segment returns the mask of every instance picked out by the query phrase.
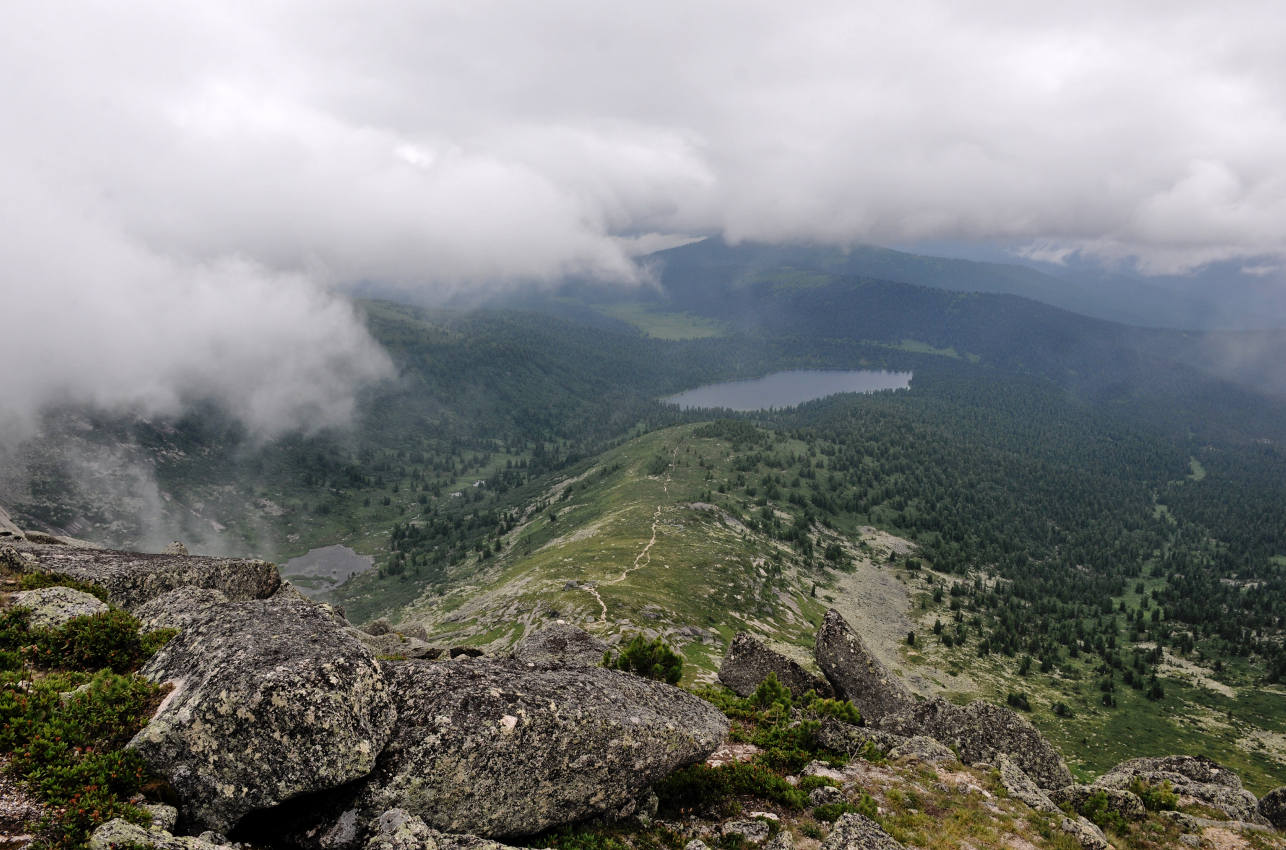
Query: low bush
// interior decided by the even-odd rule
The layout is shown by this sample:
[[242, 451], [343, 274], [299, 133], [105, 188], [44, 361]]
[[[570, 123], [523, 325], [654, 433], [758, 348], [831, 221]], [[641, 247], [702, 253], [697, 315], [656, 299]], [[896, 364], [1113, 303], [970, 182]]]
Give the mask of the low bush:
[[1179, 798], [1168, 780], [1159, 785], [1147, 783], [1141, 777], [1136, 777], [1131, 783], [1128, 790], [1137, 795], [1149, 811], [1172, 811], [1178, 808]]
[[604, 655], [603, 666], [671, 684], [677, 684], [682, 676], [683, 658], [675, 652], [658, 637], [650, 641], [639, 634], [633, 638], [614, 656], [609, 652]]

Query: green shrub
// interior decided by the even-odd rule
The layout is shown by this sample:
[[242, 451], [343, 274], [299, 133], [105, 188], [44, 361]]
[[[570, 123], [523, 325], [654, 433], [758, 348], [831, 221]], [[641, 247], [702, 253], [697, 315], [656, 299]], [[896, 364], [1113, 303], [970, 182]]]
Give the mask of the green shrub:
[[824, 836], [822, 829], [815, 823], [804, 822], [800, 827], [800, 831], [805, 837], [814, 839], [820, 841]]
[[832, 717], [849, 724], [856, 725], [862, 725], [862, 719], [860, 713], [851, 701], [818, 697], [810, 691], [807, 695], [804, 704], [804, 710], [818, 717]]
[[788, 709], [792, 703], [792, 693], [779, 680], [775, 672], [770, 672], [766, 678], [759, 684], [754, 692], [749, 698], [751, 704], [760, 708], [767, 708], [774, 705], [783, 705]]
[[1078, 812], [1104, 830], [1111, 830], [1119, 833], [1127, 830], [1128, 826], [1123, 816], [1111, 808], [1105, 792], [1100, 790], [1095, 792], [1085, 799]]
[[653, 786], [660, 802], [660, 811], [667, 817], [703, 811], [708, 808], [724, 806], [731, 797], [742, 795], [754, 797], [796, 810], [803, 809], [807, 802], [807, 794], [789, 784], [779, 775], [763, 764], [738, 762], [715, 768], [702, 764], [693, 765], [675, 772]]
[[678, 684], [682, 675], [683, 659], [658, 637], [650, 641], [639, 635], [632, 638], [614, 658], [610, 652], [605, 654], [603, 666], [671, 684]]
[[1009, 692], [1006, 701], [1009, 706], [1024, 711], [1031, 711], [1031, 706], [1027, 696], [1023, 693], [1019, 692]]
[[138, 620], [123, 610], [112, 610], [106, 612], [72, 619], [62, 626], [54, 629], [30, 631], [33, 642], [30, 650], [33, 664], [46, 669], [56, 667], [67, 669], [97, 670], [105, 667], [119, 673], [137, 669], [150, 653], [145, 650], [140, 633]]
[[824, 804], [815, 807], [812, 811], [813, 817], [820, 821], [833, 823], [841, 816], [846, 813], [854, 813], [861, 814], [871, 819], [875, 819], [877, 812], [877, 805], [872, 797], [864, 793], [857, 803], [843, 802]]
[[1155, 785], [1145, 782], [1141, 777], [1136, 777], [1129, 786], [1129, 790], [1140, 798], [1146, 808], [1151, 811], [1168, 811], [1177, 810], [1179, 801], [1177, 793], [1173, 789], [1170, 782], [1166, 780], [1160, 785]]
[[813, 775], [803, 776], [796, 787], [806, 794], [819, 787], [839, 787], [840, 784], [828, 777]]

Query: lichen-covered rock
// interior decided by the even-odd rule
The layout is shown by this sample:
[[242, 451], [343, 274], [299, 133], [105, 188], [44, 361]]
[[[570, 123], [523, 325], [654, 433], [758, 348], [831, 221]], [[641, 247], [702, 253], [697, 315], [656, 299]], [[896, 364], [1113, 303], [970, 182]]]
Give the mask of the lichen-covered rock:
[[1136, 795], [1123, 789], [1099, 787], [1076, 784], [1073, 784], [1051, 791], [1048, 796], [1057, 806], [1069, 805], [1075, 811], [1083, 813], [1092, 799], [1098, 795], [1104, 795], [1107, 810], [1121, 816], [1127, 820], [1141, 820], [1147, 817], [1147, 811], [1141, 799]]
[[89, 850], [138, 850], [149, 847], [158, 850], [233, 850], [229, 844], [216, 843], [194, 837], [173, 835], [157, 827], [142, 827], [118, 818], [106, 822], [95, 829], [88, 842]]
[[186, 823], [227, 833], [250, 811], [273, 806], [298, 795], [331, 789], [369, 774], [392, 729], [395, 714], [379, 663], [363, 645], [337, 627], [332, 617], [320, 607], [287, 599], [221, 603], [170, 641], [141, 671], [154, 681], [172, 683], [174, 688], [153, 717], [130, 743], [152, 770], [167, 780], [179, 797]]
[[720, 829], [721, 835], [725, 836], [740, 835], [745, 841], [755, 844], [762, 843], [768, 839], [770, 834], [770, 827], [766, 821], [758, 819], [743, 819], [726, 822]]
[[592, 667], [600, 665], [605, 654], [609, 648], [607, 644], [581, 629], [559, 620], [539, 630], [525, 635], [514, 648], [513, 657], [522, 663], [543, 666]]
[[391, 626], [386, 619], [381, 618], [369, 622], [362, 627], [362, 631], [371, 636], [377, 637], [386, 635], [393, 631]]
[[1108, 850], [1111, 846], [1100, 828], [1083, 816], [1063, 817], [1060, 826], [1061, 831], [1075, 839], [1083, 850]]
[[1051, 813], [1058, 811], [1058, 807], [1045, 792], [1038, 787], [1035, 783], [1009, 755], [1003, 753], [998, 756], [997, 763], [1001, 783], [1010, 796], [1021, 801], [1034, 810]]
[[855, 813], [845, 813], [837, 820], [821, 846], [821, 850], [902, 850], [903, 846], [889, 835], [876, 823], [863, 815]]
[[143, 803], [138, 806], [148, 812], [151, 816], [150, 828], [168, 832], [172, 832], [177, 824], [178, 818], [178, 811], [175, 807], [161, 803]]
[[25, 540], [25, 534], [17, 525], [12, 522], [10, 516], [4, 508], [0, 506], [0, 541]]
[[166, 628], [185, 629], [211, 615], [215, 606], [228, 601], [226, 596], [219, 590], [195, 587], [181, 587], [150, 600], [135, 608], [134, 614], [147, 630]]
[[1253, 794], [1243, 789], [1240, 777], [1233, 771], [1205, 757], [1178, 755], [1162, 757], [1130, 759], [1117, 765], [1093, 783], [1095, 787], [1125, 789], [1137, 779], [1152, 785], [1159, 785], [1168, 781], [1175, 793], [1192, 797], [1204, 804], [1221, 811], [1234, 820], [1260, 824], [1267, 823], [1258, 811], [1258, 800]]
[[418, 639], [391, 631], [377, 636], [356, 628], [348, 627], [346, 630], [379, 657], [386, 659], [434, 659], [442, 654], [441, 648], [432, 646]]
[[909, 740], [908, 736], [899, 735], [865, 727], [859, 727], [831, 717], [827, 717], [822, 720], [816, 735], [818, 742], [827, 748], [853, 756], [860, 755], [868, 745], [872, 745], [886, 753]]
[[727, 736], [728, 719], [712, 705], [672, 686], [601, 668], [531, 668], [512, 660], [460, 659], [452, 663], [396, 662], [388, 664], [389, 686], [396, 698], [398, 719], [392, 741], [355, 806], [371, 814], [400, 807], [441, 831], [497, 837], [531, 834], [550, 827], [617, 810], [647, 786], [680, 767], [703, 760]]
[[51, 586], [12, 594], [10, 598], [13, 606], [30, 610], [28, 622], [32, 628], [56, 628], [77, 617], [88, 616], [109, 611], [108, 605], [89, 593], [62, 586]]
[[770, 673], [775, 673], [779, 681], [797, 697], [811, 689], [821, 696], [828, 697], [832, 695], [830, 684], [823, 679], [810, 673], [796, 662], [771, 649], [747, 633], [736, 634], [718, 670], [718, 678], [724, 685], [742, 697], [748, 697]]
[[824, 785], [816, 788], [809, 792], [809, 804], [814, 807], [824, 805], [840, 803], [844, 801], [844, 793], [837, 787], [829, 785]]
[[929, 737], [921, 735], [917, 735], [903, 740], [888, 749], [887, 753], [890, 758], [914, 758], [930, 764], [937, 764], [955, 760], [956, 756], [948, 747]]
[[401, 809], [394, 809], [384, 813], [371, 824], [371, 835], [365, 846], [366, 850], [515, 850], [508, 846], [495, 841], [465, 834], [446, 834], [427, 826], [422, 819], [414, 816]]
[[1279, 830], [1286, 831], [1286, 786], [1281, 786], [1269, 792], [1258, 801], [1258, 812], [1266, 821]]
[[167, 555], [174, 555], [185, 556], [189, 555], [188, 549], [181, 541], [175, 540], [165, 546], [160, 554]]
[[868, 724], [889, 715], [907, 710], [916, 704], [914, 697], [898, 678], [878, 661], [839, 613], [832, 609], [827, 612], [815, 640], [814, 656], [823, 673], [833, 686], [837, 695], [852, 702]]
[[1072, 784], [1072, 777], [1059, 752], [1028, 721], [1009, 709], [982, 701], [976, 701], [962, 708], [938, 698], [918, 704], [908, 711], [885, 717], [877, 724], [879, 729], [906, 736], [926, 735], [952, 748], [963, 763], [972, 765], [980, 762], [995, 763], [1000, 754], [1007, 754], [1039, 787], [1049, 790]]
[[241, 601], [266, 598], [278, 589], [280, 581], [275, 565], [261, 560], [148, 554], [28, 543], [14, 544], [22, 551], [34, 554], [37, 561], [26, 566], [26, 571], [65, 575], [106, 590], [111, 603], [131, 611], [146, 602], [179, 587], [198, 587], [220, 590], [231, 600]]

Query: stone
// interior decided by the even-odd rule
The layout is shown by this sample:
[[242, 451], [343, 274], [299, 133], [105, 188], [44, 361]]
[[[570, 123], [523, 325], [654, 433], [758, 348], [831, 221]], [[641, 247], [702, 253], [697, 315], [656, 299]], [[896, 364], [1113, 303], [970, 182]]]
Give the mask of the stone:
[[770, 828], [767, 822], [757, 819], [741, 819], [724, 823], [721, 828], [721, 835], [726, 836], [735, 834], [740, 835], [748, 842], [756, 844], [762, 843], [768, 839], [770, 834]]
[[787, 829], [781, 829], [765, 846], [765, 850], [795, 850], [795, 844], [793, 834]]
[[448, 654], [449, 658], [453, 659], [460, 658], [480, 658], [485, 654], [483, 650], [477, 647], [456, 646], [449, 649]]
[[365, 850], [513, 850], [506, 845], [472, 835], [445, 834], [426, 825], [423, 820], [401, 809], [393, 809], [383, 813], [371, 823], [371, 834], [365, 845]]
[[54, 586], [13, 593], [10, 598], [13, 607], [27, 608], [30, 612], [28, 622], [30, 627], [45, 629], [56, 628], [75, 618], [108, 612], [109, 606], [89, 593], [62, 586]]
[[229, 600], [242, 601], [270, 597], [281, 584], [275, 564], [255, 559], [218, 558], [148, 554], [26, 543], [19, 543], [19, 551], [33, 553], [38, 560], [27, 565], [26, 571], [63, 575], [106, 590], [111, 603], [131, 611], [146, 602], [180, 587], [198, 587], [220, 590]]
[[26, 540], [26, 535], [17, 525], [13, 523], [10, 516], [4, 508], [0, 506], [0, 542], [7, 542], [13, 540]]
[[1286, 831], [1286, 785], [1270, 791], [1258, 801], [1258, 814], [1278, 830]]
[[692, 839], [685, 844], [684, 850], [710, 850], [707, 844], [699, 839]]
[[1051, 791], [1048, 796], [1056, 806], [1068, 805], [1075, 811], [1083, 813], [1089, 800], [1097, 794], [1105, 795], [1108, 810], [1127, 820], [1144, 820], [1148, 813], [1142, 801], [1137, 795], [1125, 790], [1074, 784], [1062, 788]]
[[184, 812], [185, 824], [227, 833], [249, 812], [271, 807], [298, 796], [331, 789], [368, 775], [391, 733], [395, 714], [380, 665], [368, 649], [337, 627], [332, 617], [320, 607], [287, 599], [221, 603], [165, 645], [142, 669], [143, 676], [174, 687], [147, 725], [129, 742], [152, 770], [170, 783]]
[[827, 717], [822, 720], [816, 735], [818, 742], [829, 749], [845, 753], [850, 756], [859, 756], [870, 744], [886, 754], [908, 741], [909, 737], [886, 732], [880, 730], [856, 726], [832, 717]]
[[178, 811], [175, 807], [161, 803], [143, 803], [138, 806], [148, 812], [152, 819], [150, 825], [151, 829], [157, 829], [167, 832], [173, 832], [178, 820]]
[[370, 622], [363, 626], [361, 630], [369, 635], [377, 637], [389, 634], [393, 630], [387, 620], [381, 618]]
[[879, 729], [908, 737], [925, 735], [951, 748], [964, 764], [995, 763], [1000, 754], [1007, 754], [1041, 788], [1048, 790], [1071, 785], [1073, 779], [1059, 751], [1027, 720], [1009, 709], [982, 701], [976, 701], [963, 708], [940, 699], [934, 699], [918, 704], [908, 711], [886, 717], [876, 724]]
[[1001, 784], [1011, 797], [1024, 803], [1034, 810], [1049, 813], [1059, 811], [1058, 807], [1045, 792], [1038, 787], [1035, 783], [1008, 754], [1000, 754], [997, 761]]
[[821, 850], [902, 850], [903, 846], [889, 835], [876, 823], [863, 815], [849, 812], [840, 816], [821, 846]]
[[741, 632], [736, 635], [724, 657], [718, 672], [719, 681], [741, 697], [749, 697], [770, 673], [775, 673], [779, 682], [791, 691], [793, 697], [801, 697], [806, 691], [811, 690], [824, 697], [832, 696], [832, 689], [826, 680], [807, 671], [798, 663], [771, 649], [747, 633]]
[[347, 631], [382, 659], [434, 659], [441, 655], [442, 650], [415, 638], [409, 637], [392, 631], [378, 636], [372, 635], [359, 629], [349, 627]]
[[920, 734], [900, 741], [886, 751], [889, 758], [913, 758], [929, 764], [936, 764], [954, 761], [957, 757], [950, 749], [932, 738]]
[[1060, 824], [1060, 829], [1066, 834], [1070, 836], [1085, 850], [1108, 850], [1111, 846], [1100, 828], [1095, 824], [1082, 816], [1064, 817]]
[[845, 798], [843, 792], [837, 787], [828, 785], [824, 785], [813, 789], [809, 794], [809, 805], [814, 807], [824, 805], [842, 803]]
[[175, 540], [163, 548], [161, 554], [166, 555], [186, 556], [190, 553], [187, 548], [181, 541]]
[[559, 620], [537, 631], [525, 634], [512, 651], [514, 659], [525, 664], [544, 666], [589, 667], [599, 666], [608, 648], [607, 644], [581, 629]]
[[445, 832], [474, 834], [491, 838], [525, 835], [592, 816], [615, 812], [653, 783], [681, 767], [704, 760], [725, 738], [729, 728], [727, 718], [710, 704], [675, 687], [604, 668], [532, 668], [509, 659], [460, 659], [448, 664], [419, 661], [390, 662], [386, 668], [398, 718], [390, 745], [354, 807], [368, 814], [400, 808]]
[[219, 590], [195, 587], [181, 587], [150, 600], [137, 607], [134, 613], [146, 630], [166, 628], [186, 629], [210, 616], [215, 606], [228, 601], [226, 596]]
[[1204, 804], [1223, 812], [1233, 820], [1261, 824], [1267, 823], [1258, 810], [1258, 799], [1243, 788], [1240, 778], [1235, 772], [1207, 758], [1198, 756], [1175, 755], [1173, 756], [1136, 758], [1120, 763], [1093, 783], [1095, 787], [1126, 789], [1137, 779], [1152, 785], [1159, 785], [1168, 781], [1175, 793], [1192, 797]]
[[142, 827], [118, 818], [106, 822], [95, 829], [88, 842], [89, 850], [137, 850], [141, 848], [154, 848], [158, 850], [218, 850], [231, 847], [225, 842], [210, 842], [201, 837], [175, 836], [165, 830], [155, 827]]
[[826, 613], [823, 623], [816, 636], [814, 654], [818, 665], [833, 687], [837, 696], [850, 701], [857, 707], [864, 721], [869, 724], [889, 715], [908, 710], [915, 705], [915, 699], [905, 685], [868, 650], [859, 637], [836, 610], [832, 609]]

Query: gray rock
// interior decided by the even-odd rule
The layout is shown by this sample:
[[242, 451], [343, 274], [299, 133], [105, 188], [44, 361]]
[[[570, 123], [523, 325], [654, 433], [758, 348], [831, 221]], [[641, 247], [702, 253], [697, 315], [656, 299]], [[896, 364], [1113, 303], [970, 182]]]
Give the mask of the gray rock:
[[11, 540], [26, 540], [24, 532], [17, 525], [12, 522], [10, 516], [4, 508], [0, 506], [0, 541], [7, 542]]
[[744, 632], [736, 635], [724, 657], [718, 672], [719, 681], [743, 698], [749, 696], [770, 673], [775, 673], [779, 681], [797, 697], [811, 689], [820, 696], [829, 697], [833, 695], [829, 682], [810, 673], [796, 662], [770, 649], [758, 640]]
[[1081, 815], [1074, 818], [1064, 817], [1060, 824], [1061, 830], [1072, 837], [1085, 850], [1108, 850], [1111, 846], [1102, 831], [1098, 826]]
[[1260, 815], [1269, 823], [1279, 830], [1286, 831], [1286, 786], [1281, 786], [1269, 792], [1259, 800], [1257, 809]]
[[864, 721], [869, 724], [889, 715], [907, 710], [915, 705], [915, 699], [903, 683], [871, 654], [859, 637], [836, 610], [832, 609], [826, 613], [823, 624], [816, 636], [814, 655], [819, 666], [839, 697], [850, 700], [858, 709]]
[[401, 807], [436, 829], [494, 837], [531, 834], [556, 825], [618, 810], [644, 788], [678, 768], [704, 759], [727, 736], [728, 720], [713, 706], [675, 687], [602, 668], [530, 668], [513, 660], [463, 659], [448, 664], [407, 661], [387, 664], [390, 687], [396, 698], [398, 720], [391, 743], [357, 803], [358, 810], [373, 813]]
[[1268, 823], [1258, 812], [1258, 801], [1253, 794], [1243, 789], [1240, 777], [1234, 772], [1205, 757], [1178, 755], [1154, 758], [1136, 758], [1121, 763], [1093, 783], [1095, 787], [1125, 789], [1137, 778], [1151, 785], [1159, 785], [1168, 781], [1176, 793], [1193, 797], [1202, 803], [1225, 813], [1233, 820], [1262, 824]]
[[721, 828], [721, 834], [725, 836], [735, 834], [741, 835], [746, 841], [756, 844], [762, 843], [768, 839], [770, 834], [770, 827], [764, 820], [754, 819], [741, 819], [724, 823]]
[[187, 823], [228, 833], [248, 811], [274, 806], [295, 796], [334, 788], [369, 774], [393, 727], [394, 711], [379, 664], [367, 648], [342, 631], [322, 608], [287, 599], [222, 603], [167, 644], [141, 671], [154, 681], [174, 683], [174, 690], [131, 743], [152, 770], [167, 780], [179, 798]]
[[226, 842], [214, 843], [195, 837], [175, 836], [164, 830], [156, 827], [145, 828], [118, 818], [110, 820], [96, 828], [90, 837], [88, 844], [89, 850], [134, 850], [145, 847], [162, 850], [232, 850]]
[[150, 828], [168, 832], [172, 832], [177, 824], [178, 816], [178, 810], [172, 806], [160, 803], [145, 803], [138, 806], [150, 814], [152, 818]]
[[361, 630], [369, 635], [377, 637], [392, 633], [392, 628], [387, 620], [381, 618], [370, 622], [363, 626]]
[[1097, 794], [1105, 795], [1108, 810], [1128, 820], [1141, 820], [1147, 817], [1147, 810], [1138, 796], [1128, 791], [1120, 789], [1073, 784], [1049, 792], [1049, 798], [1058, 806], [1068, 805], [1074, 810], [1083, 814], [1088, 801]]
[[182, 587], [161, 595], [142, 604], [135, 609], [134, 614], [147, 630], [166, 628], [185, 629], [211, 615], [215, 606], [229, 600], [220, 590], [195, 587]]
[[902, 850], [903, 846], [884, 831], [878, 824], [862, 815], [855, 813], [845, 813], [836, 821], [829, 834], [821, 846], [821, 850]]
[[890, 758], [898, 758], [911, 757], [930, 764], [937, 764], [956, 760], [956, 755], [950, 749], [932, 738], [920, 735], [904, 739], [888, 749], [887, 753]]
[[131, 610], [154, 598], [180, 587], [198, 587], [216, 589], [224, 593], [229, 600], [241, 601], [268, 597], [278, 588], [280, 581], [275, 565], [261, 560], [159, 555], [25, 543], [16, 544], [20, 551], [35, 554], [37, 561], [27, 565], [26, 571], [65, 575], [106, 590], [112, 604]]
[[543, 666], [591, 667], [600, 665], [608, 648], [607, 644], [581, 629], [559, 620], [533, 633], [526, 633], [513, 650], [513, 657], [522, 663]]
[[394, 632], [390, 632], [377, 636], [372, 635], [359, 629], [349, 627], [347, 631], [367, 647], [380, 658], [389, 659], [433, 659], [441, 655], [442, 650], [417, 639]]
[[685, 845], [684, 850], [710, 850], [707, 844], [699, 839], [692, 839]]
[[29, 625], [34, 628], [56, 628], [75, 618], [108, 612], [109, 607], [99, 599], [88, 593], [63, 586], [53, 586], [13, 593], [10, 598], [13, 606], [29, 609]]
[[188, 549], [181, 541], [175, 540], [163, 548], [161, 554], [166, 555], [172, 555], [185, 556], [189, 555]]
[[1038, 787], [1035, 783], [1009, 755], [1001, 753], [997, 761], [1001, 783], [1010, 796], [1021, 801], [1034, 810], [1051, 813], [1058, 811], [1058, 807], [1045, 792]]
[[426, 825], [423, 820], [401, 809], [392, 809], [380, 815], [371, 823], [371, 835], [365, 846], [365, 850], [513, 850], [506, 845], [472, 835], [445, 834]]
[[909, 740], [908, 736], [899, 735], [865, 727], [859, 727], [828, 716], [822, 720], [816, 735], [818, 742], [827, 748], [853, 756], [859, 756], [869, 743], [886, 754]]
[[963, 763], [971, 765], [982, 762], [995, 763], [1000, 754], [1007, 754], [1040, 787], [1048, 790], [1072, 784], [1072, 777], [1059, 752], [1024, 718], [1009, 709], [982, 701], [976, 701], [963, 708], [939, 699], [916, 704], [911, 710], [883, 718], [877, 725], [879, 729], [905, 736], [926, 735], [953, 749]]
[[795, 850], [795, 844], [793, 836], [789, 830], [784, 828], [765, 845], [765, 850]]
[[834, 804], [843, 802], [845, 798], [843, 792], [838, 788], [834, 786], [824, 785], [813, 789], [809, 794], [809, 805], [814, 807], [822, 805]]

